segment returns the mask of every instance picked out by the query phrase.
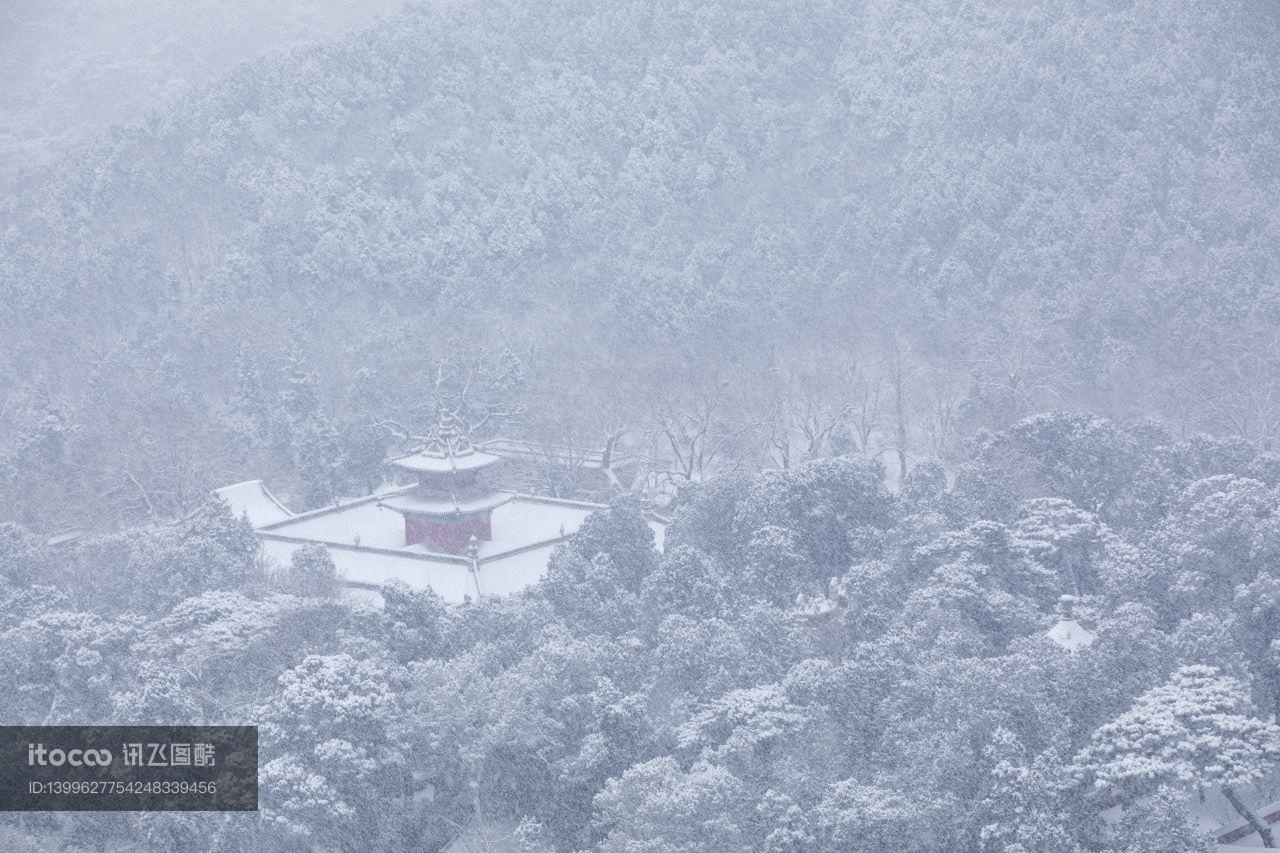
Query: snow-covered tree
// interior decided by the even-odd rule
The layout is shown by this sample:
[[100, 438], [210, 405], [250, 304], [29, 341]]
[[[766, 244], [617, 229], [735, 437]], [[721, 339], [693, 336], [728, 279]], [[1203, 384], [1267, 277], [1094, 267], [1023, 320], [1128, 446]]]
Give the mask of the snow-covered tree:
[[1166, 683], [1141, 694], [1128, 711], [1101, 727], [1093, 735], [1090, 743], [1076, 758], [1076, 764], [1100, 788], [1111, 790], [1128, 800], [1154, 791], [1163, 784], [1189, 791], [1216, 786], [1264, 840], [1265, 846], [1273, 846], [1270, 830], [1241, 797], [1239, 787], [1258, 780], [1280, 760], [1280, 728], [1274, 722], [1257, 718], [1247, 685], [1206, 665], [1179, 667]]
[[286, 588], [300, 595], [325, 598], [334, 596], [340, 589], [340, 577], [329, 551], [322, 545], [310, 543], [295, 549], [283, 578]]

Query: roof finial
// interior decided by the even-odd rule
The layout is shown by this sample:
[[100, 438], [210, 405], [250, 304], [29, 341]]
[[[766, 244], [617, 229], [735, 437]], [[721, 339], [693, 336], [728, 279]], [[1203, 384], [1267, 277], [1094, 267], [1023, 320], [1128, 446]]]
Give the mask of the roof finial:
[[442, 406], [436, 428], [428, 438], [420, 452], [436, 458], [449, 459], [470, 454], [475, 452], [461, 426], [461, 418], [455, 413]]

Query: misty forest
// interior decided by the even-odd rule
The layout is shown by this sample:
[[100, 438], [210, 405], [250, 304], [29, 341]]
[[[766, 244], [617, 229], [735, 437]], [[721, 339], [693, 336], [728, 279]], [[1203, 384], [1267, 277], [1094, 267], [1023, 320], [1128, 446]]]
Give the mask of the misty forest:
[[0, 725], [247, 725], [259, 727], [257, 812], [0, 811], [0, 850], [21, 853], [332, 851], [699, 853], [845, 852], [1216, 853], [1280, 845], [1280, 3], [1269, 0], [597, 0], [222, 0], [6, 0], [0, 8]]

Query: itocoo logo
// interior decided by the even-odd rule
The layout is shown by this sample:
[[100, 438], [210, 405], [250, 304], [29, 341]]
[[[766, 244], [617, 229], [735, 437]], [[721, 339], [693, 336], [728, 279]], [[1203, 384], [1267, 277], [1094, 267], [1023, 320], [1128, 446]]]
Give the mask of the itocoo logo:
[[112, 763], [112, 752], [108, 749], [72, 749], [67, 751], [57, 748], [47, 749], [43, 743], [34, 744], [28, 743], [28, 766], [61, 766], [65, 764], [71, 766], [106, 766]]

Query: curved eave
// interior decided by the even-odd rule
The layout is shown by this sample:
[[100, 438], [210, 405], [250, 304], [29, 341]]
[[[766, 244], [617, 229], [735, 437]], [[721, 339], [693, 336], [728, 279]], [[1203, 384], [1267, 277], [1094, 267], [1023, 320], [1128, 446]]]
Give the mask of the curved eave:
[[500, 457], [485, 453], [474, 452], [458, 456], [438, 457], [416, 453], [390, 459], [389, 464], [406, 471], [418, 474], [448, 474], [478, 471], [489, 467], [502, 461]]
[[444, 519], [477, 515], [490, 512], [516, 499], [516, 494], [493, 495], [490, 499], [475, 501], [428, 501], [408, 495], [379, 501], [379, 505], [405, 515]]

